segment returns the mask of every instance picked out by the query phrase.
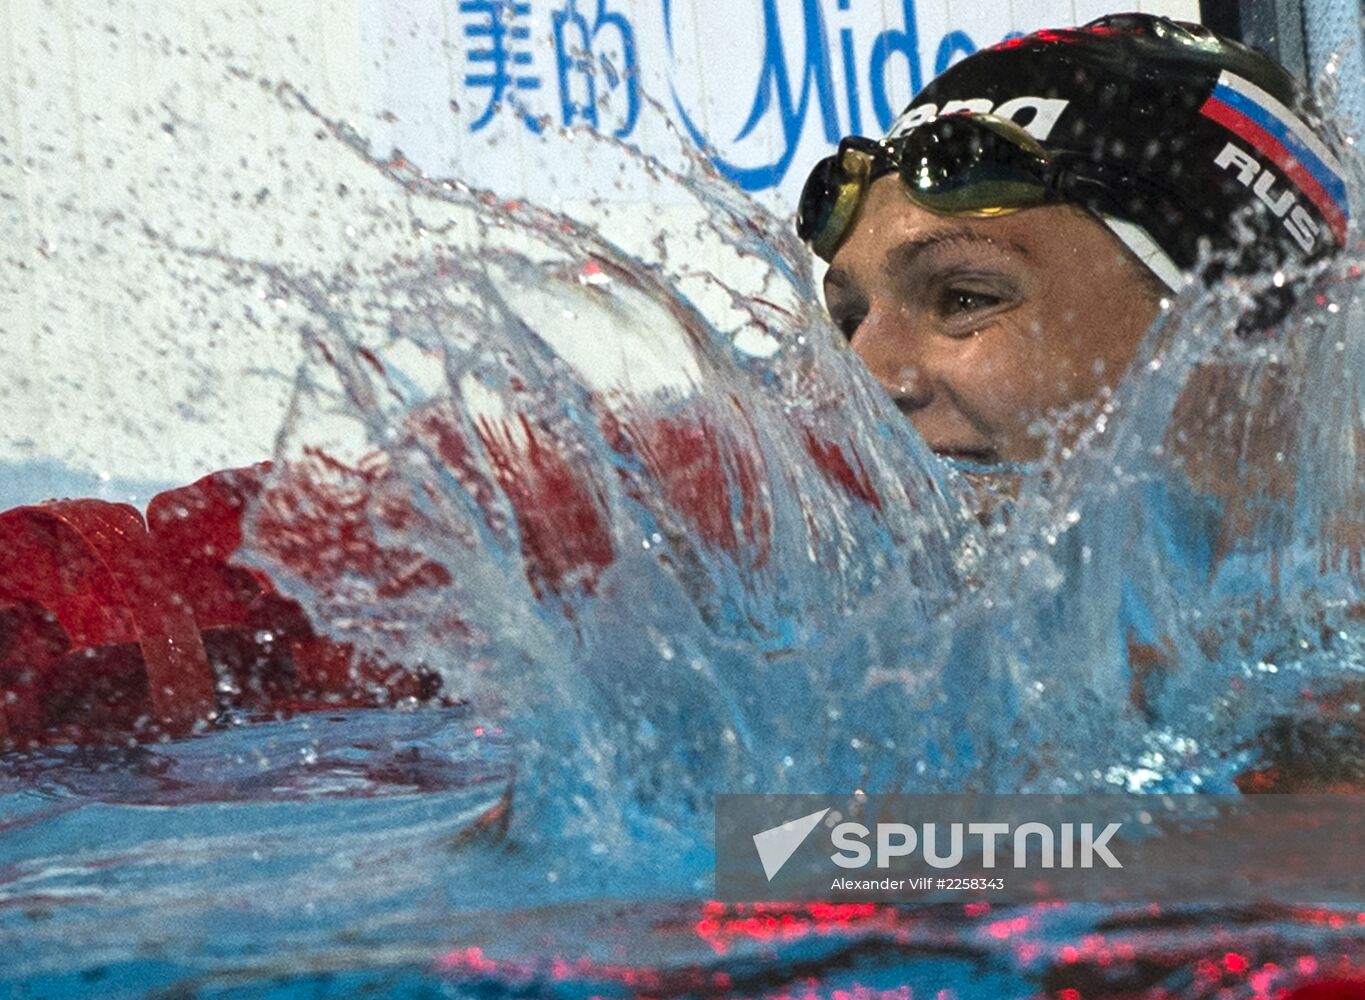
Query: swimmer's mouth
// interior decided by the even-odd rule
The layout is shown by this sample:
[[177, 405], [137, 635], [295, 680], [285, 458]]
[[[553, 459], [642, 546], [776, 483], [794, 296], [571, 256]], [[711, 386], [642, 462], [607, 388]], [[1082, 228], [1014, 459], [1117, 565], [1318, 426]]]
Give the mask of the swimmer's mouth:
[[935, 455], [956, 472], [969, 475], [988, 476], [1003, 473], [1021, 471], [1019, 463], [1004, 462], [994, 448], [973, 448], [939, 447], [932, 449]]
[[933, 447], [933, 451], [939, 458], [955, 463], [985, 466], [990, 466], [999, 462], [998, 452], [992, 448]]

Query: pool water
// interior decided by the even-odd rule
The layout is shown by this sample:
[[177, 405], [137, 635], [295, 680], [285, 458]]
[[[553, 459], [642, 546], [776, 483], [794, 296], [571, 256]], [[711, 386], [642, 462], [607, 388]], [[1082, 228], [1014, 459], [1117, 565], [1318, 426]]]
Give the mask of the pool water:
[[508, 828], [509, 749], [498, 733], [474, 733], [463, 710], [392, 713], [366, 711], [238, 727], [200, 739], [133, 750], [33, 754], [7, 759], [0, 838], [0, 938], [7, 944], [0, 985], [13, 998], [93, 996], [452, 997], [716, 996], [793, 997], [1021, 997], [1050, 996], [1271, 997], [1295, 983], [1365, 973], [1365, 911], [1305, 906], [1184, 907], [952, 904], [895, 907], [870, 904], [721, 904], [686, 891], [687, 871], [615, 874], [608, 885], [577, 876], [566, 856], [561, 879], [532, 887]]
[[[401, 221], [370, 203], [356, 261], [328, 276], [287, 261], [237, 258], [129, 224], [136, 237], [160, 242], [188, 285], [238, 290], [252, 320], [295, 330], [307, 346], [270, 482], [249, 514], [241, 561], [265, 572], [331, 636], [393, 661], [436, 670], [455, 705], [225, 719], [197, 737], [110, 749], [55, 747], [0, 758], [0, 982], [14, 997], [259, 996], [1272, 997], [1299, 981], [1363, 973], [1365, 912], [1314, 907], [723, 905], [710, 901], [712, 796], [746, 791], [1220, 792], [1303, 763], [1301, 732], [1319, 734], [1316, 780], [1347, 784], [1362, 762], [1352, 728], [1365, 658], [1360, 536], [1350, 519], [1364, 511], [1365, 337], [1357, 257], [1305, 274], [1313, 290], [1277, 338], [1229, 338], [1259, 278], [1177, 294], [1150, 333], [1134, 377], [1084, 415], [1081, 441], [996, 483], [935, 460], [823, 318], [808, 257], [787, 226], [721, 183], [696, 156], [671, 166], [630, 152], [623, 161], [661, 199], [692, 199], [698, 231], [629, 247], [602, 228], [425, 175], [399, 153], [382, 156], [288, 85], [268, 82], [283, 115], [407, 200]], [[1242, 402], [1295, 437], [1278, 462], [1294, 489], [1212, 490], [1164, 447], [1193, 374], [1214, 361]], [[306, 497], [340, 493], [380, 550], [442, 567], [439, 581], [395, 588], [389, 560], [363, 560], [309, 524]], [[732, 269], [699, 269], [690, 238], [731, 255]], [[1251, 449], [1232, 418], [1207, 440]]]

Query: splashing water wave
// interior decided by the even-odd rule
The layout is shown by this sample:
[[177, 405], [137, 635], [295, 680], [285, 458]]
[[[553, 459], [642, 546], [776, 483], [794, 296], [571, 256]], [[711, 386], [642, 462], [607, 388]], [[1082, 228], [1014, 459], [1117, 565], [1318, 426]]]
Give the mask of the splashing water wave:
[[[512, 748], [469, 786], [515, 775], [508, 840], [462, 842], [464, 878], [486, 884], [441, 910], [439, 937], [450, 938], [449, 912], [497, 907], [497, 900], [704, 894], [711, 795], [745, 791], [1227, 791], [1261, 772], [1284, 742], [1324, 736], [1331, 783], [1365, 770], [1350, 724], [1365, 663], [1362, 598], [1365, 324], [1360, 248], [1309, 275], [1281, 274], [1184, 288], [1150, 333], [1133, 377], [1082, 414], [1082, 440], [997, 485], [958, 473], [932, 455], [823, 318], [807, 255], [781, 220], [730, 189], [679, 140], [680, 169], [620, 146], [623, 169], [666, 201], [691, 203], [698, 230], [635, 247], [574, 219], [426, 175], [397, 152], [382, 158], [289, 86], [263, 81], [289, 110], [327, 133], [406, 198], [406, 224], [380, 219], [364, 253], [333, 274], [185, 248], [167, 234], [146, 234], [297, 316], [307, 349], [268, 484], [251, 514], [247, 555], [336, 636], [390, 660], [438, 670], [468, 725], [506, 734]], [[1002, 935], [924, 916], [913, 940], [933, 938], [965, 968], [945, 975], [968, 991], [996, 976], [1000, 993], [1016, 992], [1057, 956], [1072, 920], [1093, 928], [1093, 912], [1020, 910]], [[793, 953], [745, 986], [757, 995], [794, 980], [822, 947], [880, 940], [902, 962], [908, 916], [871, 907], [856, 915], [807, 914]], [[455, 950], [441, 967], [483, 995], [555, 978], [545, 967]], [[1313, 290], [1272, 338], [1228, 335], [1260, 289], [1306, 278]], [[401, 965], [426, 947], [424, 910], [358, 952], [372, 963]], [[683, 968], [660, 992], [725, 992], [689, 939], [658, 967]], [[602, 957], [563, 979], [623, 993], [642, 986]], [[714, 915], [707, 932], [771, 944], [737, 925], [766, 919], [758, 911]], [[1238, 943], [1303, 916], [1260, 915], [1226, 934]], [[1013, 965], [994, 965], [985, 938], [1021, 946]], [[309, 940], [306, 928], [280, 917], [278, 940]], [[213, 851], [234, 834], [186, 830]], [[566, 918], [552, 914], [533, 927], [565, 930]], [[360, 867], [368, 849], [337, 851]], [[296, 884], [297, 899], [327, 898]]]
[[[424, 175], [398, 153], [378, 160], [358, 137], [285, 86], [279, 93], [415, 199], [409, 240], [384, 265], [321, 283], [270, 270], [273, 292], [308, 304], [313, 351], [280, 444], [284, 463], [256, 516], [255, 557], [344, 636], [399, 660], [436, 666], [454, 690], [526, 740], [527, 799], [582, 804], [582, 822], [609, 840], [624, 833], [623, 803], [634, 802], [650, 822], [688, 824], [696, 806], [718, 790], [942, 790], [1225, 789], [1253, 763], [1252, 743], [1309, 690], [1321, 701], [1357, 677], [1359, 566], [1361, 314], [1359, 260], [1352, 255], [1308, 276], [1281, 274], [1185, 288], [1151, 333], [1135, 377], [1088, 413], [1081, 443], [1028, 472], [993, 518], [976, 519], [972, 486], [932, 457], [823, 320], [808, 263], [786, 224], [724, 187], [695, 156], [681, 172], [625, 149], [622, 156], [668, 199], [684, 193], [707, 211], [704, 235], [757, 267], [704, 275], [701, 295], [683, 290], [696, 271], [664, 247], [645, 260], [584, 223]], [[350, 563], [339, 526], [336, 568], [318, 554], [298, 496], [341, 492], [372, 549]], [[1226, 335], [1261, 290], [1303, 277], [1316, 290], [1270, 339]], [[475, 240], [460, 242], [439, 213], [473, 213]], [[325, 461], [315, 443], [329, 433], [354, 462]], [[1142, 674], [1146, 649], [1161, 665]]]

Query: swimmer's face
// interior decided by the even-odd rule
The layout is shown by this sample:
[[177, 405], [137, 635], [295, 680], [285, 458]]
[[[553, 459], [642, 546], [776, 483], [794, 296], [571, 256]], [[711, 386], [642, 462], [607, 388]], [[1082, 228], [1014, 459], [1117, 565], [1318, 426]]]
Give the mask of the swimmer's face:
[[1125, 247], [1098, 220], [1066, 206], [1045, 206], [993, 219], [962, 219], [939, 216], [911, 204], [894, 175], [873, 183], [852, 232], [834, 257], [824, 283], [830, 317], [936, 454], [978, 462], [1029, 461], [1045, 456], [1050, 440], [1068, 441], [1076, 434], [1078, 413], [1124, 375], [1159, 308], [1159, 288]]

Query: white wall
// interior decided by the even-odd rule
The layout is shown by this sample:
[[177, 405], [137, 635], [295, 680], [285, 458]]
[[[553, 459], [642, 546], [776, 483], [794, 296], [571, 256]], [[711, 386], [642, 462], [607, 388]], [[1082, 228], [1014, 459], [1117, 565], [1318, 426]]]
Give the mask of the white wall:
[[[668, 223], [670, 208], [631, 205], [632, 192], [611, 187], [612, 151], [556, 137], [563, 115], [551, 13], [569, 0], [526, 0], [527, 61], [516, 70], [541, 85], [522, 94], [528, 113], [544, 116], [549, 138], [536, 138], [519, 115], [508, 111], [475, 132], [488, 93], [465, 82], [487, 65], [469, 55], [481, 40], [466, 33], [489, 15], [460, 9], [460, 0], [184, 0], [0, 0], [0, 428], [0, 504], [93, 487], [47, 467], [18, 472], [14, 461], [38, 458], [113, 479], [101, 489], [110, 496], [145, 494], [124, 480], [176, 482], [269, 455], [300, 355], [295, 316], [233, 280], [229, 268], [187, 255], [186, 249], [328, 272], [360, 254], [375, 229], [404, 219], [406, 202], [297, 112], [288, 112], [264, 80], [289, 81], [329, 114], [355, 122], [384, 151], [396, 144], [431, 171], [574, 207], [595, 194], [617, 200], [644, 231]], [[793, 134], [773, 106], [743, 141], [734, 138], [754, 104], [763, 70], [762, 0], [674, 0], [671, 50], [657, 0], [578, 0], [597, 56], [624, 67], [620, 13], [634, 36], [639, 85], [673, 113], [683, 108], [737, 169], [770, 166], [791, 152], [789, 169], [751, 187], [769, 205], [788, 212], [802, 169], [827, 145], [821, 111], [811, 104]], [[880, 33], [905, 30], [906, 0], [794, 0], [772, 0], [783, 34], [785, 63], [798, 88], [804, 62], [802, 2], [814, 5], [828, 33], [834, 125], [847, 132], [856, 111], [866, 132], [877, 131], [867, 60]], [[922, 73], [929, 77], [942, 39], [958, 30], [982, 47], [1013, 31], [1084, 21], [1116, 6], [1088, 0], [1010, 0], [993, 3], [913, 1]], [[610, 100], [597, 122], [606, 131], [627, 125], [629, 81], [610, 89], [601, 71], [595, 78]], [[627, 138], [649, 150], [668, 147], [666, 122], [644, 107]], [[897, 56], [887, 63], [886, 100], [898, 110], [909, 94], [908, 62]], [[1196, 0], [1139, 3], [1143, 9], [1194, 18]], [[850, 100], [841, 46], [847, 30], [859, 100]], [[570, 89], [585, 87], [586, 76], [570, 74]]]

